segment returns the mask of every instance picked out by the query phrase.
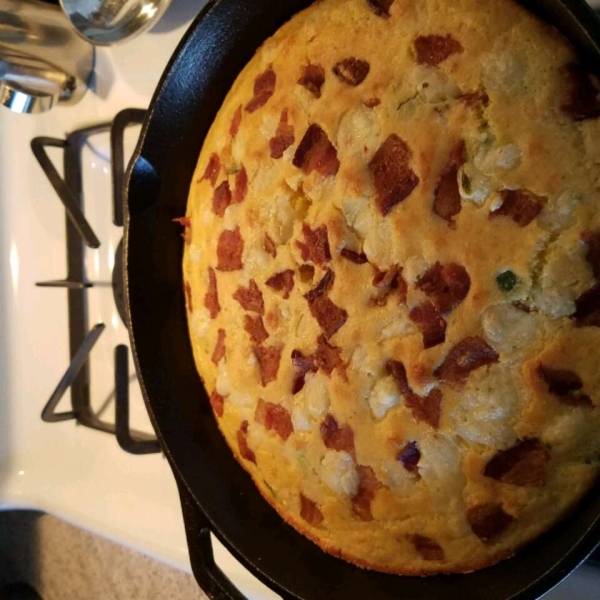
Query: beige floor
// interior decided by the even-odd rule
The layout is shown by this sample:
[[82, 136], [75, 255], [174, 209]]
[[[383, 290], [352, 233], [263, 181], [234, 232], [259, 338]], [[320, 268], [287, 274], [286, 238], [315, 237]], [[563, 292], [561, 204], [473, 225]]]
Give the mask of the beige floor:
[[34, 586], [45, 600], [184, 600], [206, 600], [207, 596], [200, 590], [192, 577], [164, 565], [138, 553], [76, 528], [51, 516], [28, 511], [20, 512], [0, 513], [0, 585], [22, 580]]

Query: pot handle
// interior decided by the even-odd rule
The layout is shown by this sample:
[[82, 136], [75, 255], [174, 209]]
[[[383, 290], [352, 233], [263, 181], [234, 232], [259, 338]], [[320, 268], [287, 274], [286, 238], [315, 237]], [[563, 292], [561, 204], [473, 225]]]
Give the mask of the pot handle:
[[234, 585], [218, 566], [214, 560], [208, 519], [204, 515], [184, 484], [178, 482], [178, 486], [182, 507], [191, 564], [194, 576], [202, 589], [211, 600], [246, 600], [246, 598]]

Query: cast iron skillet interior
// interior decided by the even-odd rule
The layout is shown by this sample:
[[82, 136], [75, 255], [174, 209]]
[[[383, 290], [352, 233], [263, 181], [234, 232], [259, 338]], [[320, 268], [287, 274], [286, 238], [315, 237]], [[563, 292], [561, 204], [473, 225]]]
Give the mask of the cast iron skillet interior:
[[[202, 142], [234, 79], [260, 44], [296, 12], [312, 3], [308, 0], [215, 0], [199, 15], [182, 41], [164, 75], [153, 100], [130, 170], [125, 240], [126, 282], [132, 346], [145, 400], [155, 428], [180, 487], [193, 568], [198, 581], [212, 598], [243, 598], [211, 562], [209, 529], [258, 577], [285, 598], [343, 600], [355, 598], [377, 600], [386, 598], [486, 600], [535, 599], [555, 585], [587, 557], [600, 540], [600, 489], [596, 486], [570, 517], [509, 560], [473, 574], [424, 578], [400, 577], [362, 570], [327, 554], [286, 524], [259, 494], [247, 473], [237, 464], [219, 431], [195, 366], [188, 336], [181, 267], [183, 246], [179, 231], [170, 220], [185, 214], [188, 192]], [[599, 61], [600, 24], [583, 0], [537, 0], [522, 3], [557, 26], [592, 60]]]

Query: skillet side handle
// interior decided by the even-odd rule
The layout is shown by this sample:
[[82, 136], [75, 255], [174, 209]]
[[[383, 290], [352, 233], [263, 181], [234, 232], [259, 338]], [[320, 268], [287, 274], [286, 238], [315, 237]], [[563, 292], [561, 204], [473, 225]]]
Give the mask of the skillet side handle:
[[177, 482], [183, 511], [183, 515], [192, 569], [196, 580], [202, 589], [211, 600], [246, 600], [245, 596], [239, 591], [215, 563], [213, 554], [208, 521], [199, 508], [185, 486]]

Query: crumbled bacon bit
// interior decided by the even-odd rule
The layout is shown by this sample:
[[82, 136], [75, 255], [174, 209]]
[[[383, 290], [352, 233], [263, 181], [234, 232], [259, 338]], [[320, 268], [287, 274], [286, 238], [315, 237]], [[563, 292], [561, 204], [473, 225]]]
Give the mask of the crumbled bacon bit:
[[263, 387], [265, 387], [277, 378], [283, 345], [266, 347], [262, 346], [255, 346], [253, 350], [259, 364], [261, 372], [261, 382]]
[[581, 379], [575, 372], [568, 370], [556, 369], [540, 364], [536, 370], [541, 379], [547, 384], [549, 392], [557, 397], [561, 403], [571, 406], [583, 406], [593, 408], [593, 403], [591, 399], [588, 395], [581, 393], [575, 394], [583, 388], [583, 383]]
[[193, 312], [193, 300], [191, 287], [189, 283], [185, 281], [184, 286], [185, 295], [188, 309], [189, 313]]
[[417, 442], [413, 441], [406, 444], [400, 451], [397, 456], [397, 460], [401, 462], [406, 470], [412, 473], [418, 471], [418, 465], [421, 455]]
[[307, 175], [314, 171], [325, 177], [334, 175], [338, 172], [340, 165], [337, 155], [337, 151], [327, 136], [324, 130], [318, 124], [311, 124], [307, 130], [302, 140], [296, 150], [293, 160], [293, 165], [301, 170]]
[[582, 239], [588, 246], [588, 250], [586, 254], [586, 259], [593, 271], [594, 277], [600, 278], [600, 229], [593, 231], [583, 232]]
[[460, 168], [466, 161], [466, 148], [464, 140], [460, 140], [454, 147], [451, 152], [447, 163], [442, 172], [436, 188], [433, 209], [434, 213], [446, 220], [451, 227], [456, 227], [453, 218], [460, 213], [462, 207], [458, 181], [458, 172]]
[[389, 360], [386, 366], [388, 373], [393, 376], [395, 380], [402, 395], [406, 396], [407, 395], [413, 393], [409, 385], [407, 374], [404, 365], [399, 361]]
[[225, 357], [226, 351], [225, 341], [226, 339], [226, 333], [224, 329], [219, 329], [218, 334], [217, 341], [213, 353], [212, 358], [212, 362], [217, 366], [221, 359]]
[[240, 169], [235, 176], [235, 186], [232, 201], [234, 203], [241, 203], [245, 198], [247, 194], [248, 190], [248, 177], [247, 172], [243, 164]]
[[561, 68], [561, 73], [566, 81], [568, 88], [568, 94], [560, 107], [561, 110], [570, 116], [573, 120], [578, 121], [600, 117], [600, 89], [597, 78], [586, 71], [581, 65], [575, 64], [568, 64]]
[[211, 182], [212, 187], [214, 187], [218, 178], [219, 173], [221, 168], [219, 155], [216, 153], [212, 153], [206, 168], [204, 174], [199, 181], [207, 180]]
[[255, 280], [251, 278], [248, 288], [239, 287], [232, 297], [239, 302], [244, 310], [255, 312], [264, 315], [264, 302], [262, 294]]
[[230, 134], [233, 139], [238, 133], [240, 125], [242, 120], [242, 105], [240, 105], [234, 114], [230, 127]]
[[220, 311], [220, 305], [218, 297], [218, 293], [216, 275], [213, 269], [209, 267], [208, 271], [209, 279], [209, 283], [204, 302], [205, 306], [209, 311], [211, 319], [215, 319]]
[[311, 356], [306, 356], [299, 350], [293, 350], [291, 357], [295, 375], [292, 392], [294, 396], [304, 388], [306, 374], [309, 372], [318, 370], [313, 357]]
[[314, 526], [318, 526], [323, 522], [324, 518], [316, 503], [307, 498], [302, 494], [300, 494], [300, 515], [303, 520]]
[[264, 243], [264, 248], [266, 252], [270, 254], [273, 258], [275, 258], [277, 254], [277, 247], [275, 243], [272, 239], [268, 234], [265, 234]]
[[288, 123], [288, 110], [284, 109], [281, 114], [280, 121], [275, 133], [275, 137], [271, 138], [269, 143], [270, 149], [270, 156], [274, 159], [280, 159], [284, 153], [295, 141], [294, 130], [293, 126]]
[[263, 425], [269, 431], [274, 430], [285, 442], [293, 432], [293, 426], [290, 414], [287, 409], [280, 405], [265, 401], [259, 398], [257, 404], [255, 415], [255, 421]]
[[370, 299], [369, 304], [372, 306], [385, 306], [389, 298], [394, 292], [398, 292], [398, 302], [405, 305], [407, 298], [408, 287], [402, 276], [402, 269], [397, 267], [393, 267], [387, 271], [381, 271], [377, 270], [372, 280], [372, 284], [375, 288], [383, 290], [379, 295]]
[[328, 270], [324, 277], [314, 289], [304, 295], [309, 305], [310, 312], [317, 321], [327, 338], [331, 337], [346, 323], [348, 316], [347, 311], [334, 304], [326, 295], [333, 285], [335, 275], [332, 270]]
[[303, 264], [298, 269], [302, 283], [310, 283], [313, 281], [315, 274], [315, 267], [310, 264]]
[[454, 54], [461, 53], [464, 49], [461, 43], [449, 34], [445, 36], [437, 35], [418, 36], [414, 42], [417, 63], [432, 66], [437, 66]]
[[463, 266], [453, 263], [442, 265], [437, 261], [417, 282], [416, 287], [427, 295], [431, 300], [435, 306], [441, 313], [445, 313], [451, 310], [460, 304], [466, 297], [470, 290], [471, 281], [468, 273]]
[[254, 452], [249, 448], [247, 440], [248, 425], [248, 421], [243, 421], [240, 426], [240, 428], [237, 433], [237, 438], [239, 450], [242, 457], [247, 460], [256, 464], [256, 458]]
[[591, 326], [600, 327], [600, 282], [579, 296], [575, 302], [576, 310], [573, 316], [578, 327], [587, 326]]
[[263, 73], [256, 77], [254, 84], [254, 95], [251, 101], [246, 105], [245, 110], [250, 113], [254, 112], [265, 105], [267, 103], [274, 93], [276, 85], [276, 72], [270, 67]]
[[374, 98], [367, 99], [364, 103], [365, 107], [370, 108], [374, 108], [380, 105], [381, 104], [381, 100], [377, 97], [372, 97]]
[[341, 357], [341, 348], [331, 345], [324, 335], [320, 335], [317, 341], [317, 349], [314, 356], [314, 359], [316, 366], [330, 376], [335, 368], [345, 377], [345, 370], [346, 366]]
[[212, 204], [213, 212], [218, 216], [223, 217], [226, 210], [230, 205], [232, 200], [232, 195], [228, 181], [224, 181], [214, 190]]
[[296, 244], [301, 252], [302, 260], [306, 261], [310, 261], [317, 265], [322, 266], [331, 260], [331, 255], [327, 228], [324, 224], [313, 231], [308, 224], [303, 223], [302, 230], [305, 240], [304, 242], [297, 241]]
[[412, 543], [416, 550], [423, 560], [432, 561], [440, 561], [444, 560], [444, 552], [441, 546], [433, 539], [425, 536], [415, 534], [407, 536], [409, 540]]
[[367, 0], [369, 6], [373, 11], [378, 16], [386, 19], [390, 17], [390, 9], [395, 0]]
[[355, 87], [361, 84], [367, 77], [370, 71], [370, 66], [368, 62], [363, 60], [352, 57], [344, 59], [335, 64], [332, 70], [333, 72], [339, 80], [348, 85]]
[[397, 279], [399, 271], [398, 267], [394, 267], [386, 271], [377, 271], [374, 276], [372, 282], [373, 287], [380, 289], [390, 287], [394, 285]]
[[538, 196], [527, 190], [510, 190], [506, 189], [499, 192], [503, 202], [499, 208], [489, 213], [489, 218], [495, 218], [501, 216], [505, 216], [510, 218], [521, 227], [526, 227], [536, 218], [543, 208], [546, 199]]
[[234, 231], [224, 230], [220, 235], [217, 246], [217, 254], [218, 262], [217, 269], [221, 271], [234, 271], [243, 269], [242, 257], [244, 246], [244, 242], [238, 226]]
[[265, 328], [263, 321], [262, 316], [258, 315], [254, 317], [249, 315], [245, 315], [245, 319], [244, 330], [248, 333], [255, 344], [262, 344], [269, 336], [269, 335]]
[[172, 221], [179, 224], [184, 227], [184, 229], [181, 235], [187, 245], [190, 245], [192, 242], [192, 226], [191, 219], [187, 217], [183, 217], [179, 218], [174, 218]]
[[470, 108], [485, 107], [489, 107], [489, 96], [485, 90], [478, 90], [478, 91], [463, 93], [458, 99]]
[[352, 262], [356, 264], [364, 264], [368, 262], [367, 256], [363, 253], [358, 253], [344, 247], [341, 251], [341, 256]]
[[498, 361], [499, 357], [498, 353], [481, 338], [477, 336], [467, 338], [458, 343], [449, 353], [443, 363], [435, 370], [434, 374], [442, 381], [448, 384], [458, 390], [462, 389], [469, 376], [470, 372]]
[[352, 500], [353, 511], [362, 521], [369, 521], [373, 520], [371, 509], [371, 504], [377, 491], [383, 487], [377, 478], [372, 468], [368, 466], [357, 465], [357, 469], [359, 476], [359, 487], [358, 492]]
[[425, 301], [420, 305], [413, 308], [410, 312], [410, 318], [418, 327], [422, 333], [424, 349], [432, 348], [445, 342], [447, 324], [438, 309], [429, 301]]
[[369, 169], [372, 175], [377, 194], [376, 203], [383, 216], [387, 215], [394, 206], [406, 199], [410, 195], [420, 182], [419, 178], [410, 167], [410, 160], [412, 156], [412, 152], [408, 145], [397, 134], [391, 134], [380, 147], [375, 154], [369, 164]]
[[288, 299], [290, 294], [294, 287], [294, 270], [289, 269], [282, 272], [275, 274], [266, 281], [266, 285], [278, 291], [283, 292], [283, 298]]
[[489, 460], [484, 469], [483, 475], [506, 484], [518, 486], [529, 486], [542, 487], [546, 481], [546, 464], [551, 456], [538, 439], [524, 439], [508, 450], [499, 451]]
[[325, 81], [325, 70], [320, 64], [308, 64], [304, 66], [302, 75], [298, 81], [298, 84], [303, 86], [317, 98], [321, 98], [321, 93], [322, 87]]
[[514, 517], [505, 512], [501, 504], [489, 503], [484, 503], [469, 507], [466, 516], [473, 533], [482, 540], [487, 540], [503, 533], [514, 520]]
[[222, 417], [224, 413], [224, 404], [225, 398], [222, 396], [215, 390], [210, 396], [209, 400], [214, 412], [218, 417]]
[[347, 425], [340, 428], [335, 418], [329, 413], [320, 426], [320, 433], [326, 448], [338, 451], [344, 451], [354, 456], [355, 451], [354, 444], [354, 434], [352, 428]]

